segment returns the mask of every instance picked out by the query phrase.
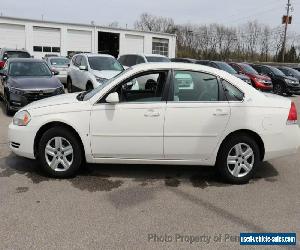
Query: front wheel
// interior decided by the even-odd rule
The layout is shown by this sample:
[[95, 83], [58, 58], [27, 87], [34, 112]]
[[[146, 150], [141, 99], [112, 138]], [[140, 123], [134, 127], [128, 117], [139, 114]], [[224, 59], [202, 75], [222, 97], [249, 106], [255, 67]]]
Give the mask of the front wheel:
[[252, 177], [257, 168], [260, 163], [260, 153], [259, 148], [255, 140], [248, 136], [249, 135], [239, 134], [228, 139], [221, 147], [218, 156], [217, 163], [217, 167], [220, 173], [226, 181], [235, 184], [242, 184], [247, 183]]
[[45, 132], [42, 137], [38, 146], [38, 158], [42, 168], [46, 173], [52, 177], [61, 178], [65, 178], [69, 177], [74, 176], [81, 165], [83, 157], [82, 156], [82, 152], [79, 141], [75, 135], [69, 130], [63, 127], [53, 127]]
[[5, 111], [6, 115], [11, 116], [13, 115], [13, 110], [11, 109], [10, 102], [8, 98], [9, 97], [6, 97], [5, 104]]
[[279, 95], [283, 95], [283, 87], [279, 84], [275, 84], [273, 87], [273, 91], [274, 93]]
[[72, 93], [73, 91], [72, 81], [71, 78], [68, 77], [67, 80], [67, 87], [68, 93]]

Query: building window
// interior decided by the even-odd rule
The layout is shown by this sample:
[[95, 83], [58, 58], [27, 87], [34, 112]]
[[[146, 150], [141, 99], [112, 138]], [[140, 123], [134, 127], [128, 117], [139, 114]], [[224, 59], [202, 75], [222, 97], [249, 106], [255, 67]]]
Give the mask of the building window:
[[43, 52], [51, 52], [51, 47], [43, 47]]
[[33, 51], [36, 52], [42, 52], [42, 46], [33, 46]]
[[52, 47], [52, 52], [59, 53], [60, 53], [60, 47]]
[[163, 55], [168, 57], [169, 53], [169, 41], [168, 39], [154, 38], [152, 40], [152, 53], [154, 54], [158, 54]]

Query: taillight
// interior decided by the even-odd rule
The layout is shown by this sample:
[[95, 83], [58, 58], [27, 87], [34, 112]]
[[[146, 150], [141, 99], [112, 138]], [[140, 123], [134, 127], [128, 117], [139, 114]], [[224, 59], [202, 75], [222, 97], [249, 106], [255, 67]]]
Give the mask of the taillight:
[[287, 124], [293, 124], [297, 123], [297, 111], [296, 106], [294, 102], [292, 102], [287, 121]]
[[2, 69], [4, 67], [5, 63], [5, 61], [0, 61], [0, 69]]

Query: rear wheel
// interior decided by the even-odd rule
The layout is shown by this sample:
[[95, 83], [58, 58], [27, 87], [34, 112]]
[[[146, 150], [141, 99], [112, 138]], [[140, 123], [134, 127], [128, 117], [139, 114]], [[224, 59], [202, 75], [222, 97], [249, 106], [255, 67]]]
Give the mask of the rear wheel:
[[79, 141], [75, 135], [70, 131], [64, 127], [57, 126], [50, 129], [45, 132], [42, 137], [39, 143], [38, 148], [38, 158], [40, 163], [43, 170], [50, 176], [58, 178], [65, 178], [69, 177], [74, 176], [81, 165], [83, 157], [82, 156], [82, 152]]
[[243, 134], [239, 134], [231, 137], [221, 146], [218, 156], [217, 163], [217, 167], [219, 172], [223, 177], [226, 181], [235, 184], [243, 184], [248, 182], [252, 177], [257, 168], [260, 163], [260, 153], [259, 148], [255, 140], [247, 135]]
[[68, 77], [67, 80], [67, 87], [68, 93], [72, 93], [73, 91], [72, 81], [70, 77]]

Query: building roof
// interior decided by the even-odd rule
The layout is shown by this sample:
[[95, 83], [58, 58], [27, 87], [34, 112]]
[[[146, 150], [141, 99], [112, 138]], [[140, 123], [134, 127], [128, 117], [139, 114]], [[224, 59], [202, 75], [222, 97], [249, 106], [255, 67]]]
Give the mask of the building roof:
[[174, 34], [158, 32], [147, 31], [135, 30], [136, 29], [119, 28], [104, 26], [89, 24], [80, 23], [66, 22], [58, 21], [44, 20], [32, 19], [16, 17], [8, 16], [0, 16], [0, 20], [2, 19], [6, 19], [16, 21], [31, 22], [35, 22], [47, 24], [55, 24], [66, 25], [83, 26], [91, 28], [106, 29], [108, 29], [116, 31], [128, 31], [142, 33], [147, 33], [160, 35], [171, 36], [176, 37], [176, 35]]

